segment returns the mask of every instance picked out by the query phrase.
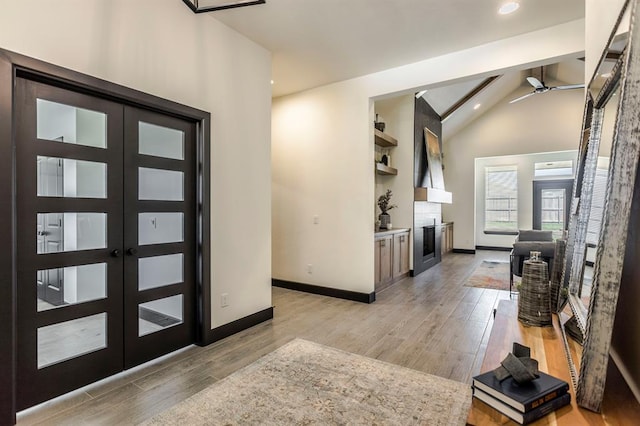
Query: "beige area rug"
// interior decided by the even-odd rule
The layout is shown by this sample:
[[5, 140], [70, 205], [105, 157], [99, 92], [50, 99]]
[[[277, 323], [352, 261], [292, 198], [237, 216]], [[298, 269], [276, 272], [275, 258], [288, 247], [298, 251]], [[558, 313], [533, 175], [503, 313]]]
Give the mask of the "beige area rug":
[[468, 385], [335, 349], [300, 339], [296, 339], [271, 353], [144, 423], [150, 425], [284, 425], [292, 424], [349, 425], [464, 425], [471, 405], [471, 391]]
[[510, 269], [509, 262], [505, 261], [497, 261], [483, 260], [481, 264], [477, 266], [472, 274], [464, 285], [464, 286], [485, 288], [501, 290], [509, 290], [509, 279]]

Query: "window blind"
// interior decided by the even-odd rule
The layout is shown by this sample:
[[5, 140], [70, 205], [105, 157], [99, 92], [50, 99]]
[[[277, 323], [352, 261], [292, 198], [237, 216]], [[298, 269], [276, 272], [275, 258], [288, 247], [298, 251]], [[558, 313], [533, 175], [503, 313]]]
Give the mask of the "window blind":
[[485, 220], [484, 227], [485, 231], [491, 231], [495, 232], [504, 231], [517, 231], [518, 227], [517, 214], [517, 200], [518, 196], [517, 187], [517, 166], [486, 166], [485, 171]]

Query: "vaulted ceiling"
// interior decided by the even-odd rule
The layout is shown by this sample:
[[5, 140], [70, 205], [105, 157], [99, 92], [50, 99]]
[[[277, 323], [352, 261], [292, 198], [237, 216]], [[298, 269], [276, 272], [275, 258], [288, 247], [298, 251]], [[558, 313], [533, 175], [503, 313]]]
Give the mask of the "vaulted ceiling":
[[496, 10], [506, 0], [267, 0], [266, 4], [209, 13], [202, 19], [217, 19], [271, 51], [273, 56], [273, 96], [279, 96], [415, 62], [459, 50], [578, 19], [584, 18], [584, 0], [519, 0], [520, 10], [510, 15], [499, 15]]
[[[532, 91], [533, 87], [526, 81], [526, 77], [533, 75], [551, 86], [569, 84], [584, 84], [584, 61], [580, 59], [570, 59], [562, 62], [549, 64], [539, 68], [511, 71], [501, 75], [455, 110], [443, 122], [443, 138], [447, 139], [489, 110], [499, 102], [510, 100]], [[473, 79], [464, 82], [451, 85], [447, 85], [427, 90], [422, 96], [442, 118], [462, 99], [486, 79]], [[551, 102], [557, 92], [550, 92], [538, 96], [546, 96]]]

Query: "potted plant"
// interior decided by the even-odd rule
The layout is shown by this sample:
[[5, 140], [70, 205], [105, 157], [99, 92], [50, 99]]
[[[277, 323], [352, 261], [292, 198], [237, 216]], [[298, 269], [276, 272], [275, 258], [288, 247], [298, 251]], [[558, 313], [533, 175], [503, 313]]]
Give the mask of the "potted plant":
[[381, 195], [378, 199], [378, 205], [382, 213], [378, 217], [380, 221], [380, 229], [389, 229], [389, 225], [391, 224], [390, 215], [386, 212], [398, 206], [390, 204], [392, 194], [392, 190], [388, 189], [385, 194]]

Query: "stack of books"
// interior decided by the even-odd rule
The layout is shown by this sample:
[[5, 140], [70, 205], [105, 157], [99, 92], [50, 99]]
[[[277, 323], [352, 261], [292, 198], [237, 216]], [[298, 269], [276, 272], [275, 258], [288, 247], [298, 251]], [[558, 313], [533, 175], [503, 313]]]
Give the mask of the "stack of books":
[[518, 423], [523, 425], [533, 422], [570, 403], [569, 383], [539, 371], [539, 378], [524, 384], [518, 384], [511, 376], [501, 382], [496, 378], [493, 370], [474, 377], [472, 383], [473, 397], [482, 401]]

